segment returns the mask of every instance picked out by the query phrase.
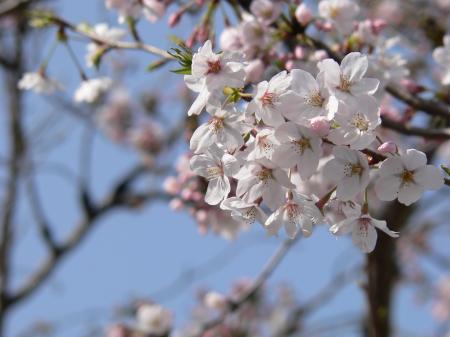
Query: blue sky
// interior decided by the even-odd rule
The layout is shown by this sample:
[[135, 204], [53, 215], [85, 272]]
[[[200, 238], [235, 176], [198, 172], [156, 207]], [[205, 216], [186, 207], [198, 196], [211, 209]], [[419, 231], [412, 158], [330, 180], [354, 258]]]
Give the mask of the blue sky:
[[[195, 303], [195, 290], [202, 286], [227, 293], [233, 281], [240, 278], [256, 276], [283, 238], [267, 238], [257, 225], [232, 244], [212, 235], [200, 236], [192, 219], [186, 214], [172, 212], [167, 205], [159, 203], [133, 213], [116, 211], [101, 220], [88, 238], [59, 267], [44, 287], [13, 311], [8, 326], [8, 336], [16, 337], [37, 320], [55, 322], [60, 325], [55, 336], [74, 337], [85, 333], [87, 328], [112, 321], [113, 309], [133, 297], [150, 297], [175, 279], [185, 270], [200, 265], [227, 248], [231, 256], [211, 273], [203, 275], [174, 296], [153, 297], [175, 313], [176, 324], [183, 325]], [[283, 262], [269, 282], [269, 291], [275, 291], [275, 285], [285, 282], [295, 287], [299, 299], [307, 299], [326, 284], [333, 274], [362, 260], [363, 256], [354, 248], [348, 238], [334, 239], [323, 228], [319, 228], [310, 239], [300, 241]], [[48, 127], [47, 137], [55, 137], [61, 145], [51, 151], [39, 151], [39, 160], [66, 164], [76, 171], [78, 167], [79, 138], [84, 128], [61, 111], [53, 111], [37, 96], [29, 94], [27, 101], [27, 119], [31, 126], [49, 113], [58, 115], [57, 121]], [[42, 170], [38, 181], [45, 208], [59, 237], [63, 237], [76, 224], [78, 213], [74, 188], [63, 178]], [[139, 159], [131, 150], [112, 143], [99, 133], [95, 136], [93, 178], [93, 189], [97, 197], [103, 196], [110, 185]], [[44, 255], [44, 251], [35, 238], [34, 224], [29, 210], [23, 205], [17, 220], [19, 248], [15, 255], [15, 280], [21, 279], [33, 270]], [[396, 302], [396, 318], [400, 326], [425, 336], [433, 325], [427, 306], [417, 305], [413, 289], [401, 290]], [[355, 280], [332, 303], [321, 310], [310, 320], [318, 322], [338, 314], [362, 313], [365, 306], [362, 289], [358, 288], [361, 280]], [[66, 1], [58, 1], [58, 12], [72, 22], [88, 21], [92, 23], [105, 21], [116, 24], [114, 15], [106, 15], [101, 1]], [[140, 52], [130, 52], [141, 70], [126, 86], [137, 96], [140, 88], [156, 88], [156, 79], [161, 91], [173, 91], [173, 81], [182, 81], [181, 77], [159, 73], [148, 74], [144, 67], [154, 59]], [[59, 48], [50, 64], [49, 73], [63, 81], [70, 93], [78, 83], [77, 72], [63, 48]], [[164, 22], [153, 26], [143, 21], [139, 27], [145, 40], [164, 49], [170, 47], [167, 38], [169, 31]], [[189, 19], [173, 31], [180, 36], [191, 26]], [[83, 61], [84, 44], [75, 41], [74, 47]], [[51, 40], [31, 42], [44, 46], [42, 54], [49, 48]], [[30, 69], [35, 69], [40, 61], [37, 56], [35, 62], [30, 64]]]

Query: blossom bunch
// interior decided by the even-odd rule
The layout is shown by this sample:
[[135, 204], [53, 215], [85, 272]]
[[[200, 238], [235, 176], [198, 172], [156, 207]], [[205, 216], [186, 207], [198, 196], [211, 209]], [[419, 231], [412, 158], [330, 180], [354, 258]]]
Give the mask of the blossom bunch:
[[[281, 72], [255, 85], [252, 93], [245, 92], [246, 74], [244, 57], [234, 52], [213, 53], [211, 41], [207, 41], [193, 56], [191, 74], [184, 76], [187, 87], [199, 94], [187, 113], [197, 115], [206, 111], [207, 117], [192, 135], [190, 147], [194, 154], [190, 161], [191, 170], [208, 181], [205, 196], [205, 203], [227, 211], [242, 221], [260, 221], [269, 234], [276, 234], [282, 226], [290, 238], [300, 235], [311, 236], [315, 224], [324, 223], [324, 206], [333, 199], [350, 209], [340, 223], [330, 223], [330, 232], [337, 235], [351, 233], [354, 241], [365, 253], [374, 250], [377, 235], [375, 227], [396, 238], [398, 233], [389, 230], [385, 221], [372, 218], [369, 214], [368, 189], [373, 186], [378, 200], [387, 201], [396, 199], [407, 206], [416, 202], [425, 190], [434, 190], [443, 186], [443, 177], [438, 168], [427, 164], [426, 154], [412, 148], [403, 153], [385, 151], [385, 154], [378, 154], [377, 149], [380, 144], [377, 133], [380, 122], [380, 104], [375, 95], [381, 81], [367, 76], [369, 65], [368, 57], [358, 52], [350, 52], [339, 63], [329, 57], [318, 62], [316, 74], [300, 69]], [[320, 195], [317, 190], [305, 188], [316, 175], [332, 186], [328, 194]], [[230, 187], [236, 183], [235, 191]]]

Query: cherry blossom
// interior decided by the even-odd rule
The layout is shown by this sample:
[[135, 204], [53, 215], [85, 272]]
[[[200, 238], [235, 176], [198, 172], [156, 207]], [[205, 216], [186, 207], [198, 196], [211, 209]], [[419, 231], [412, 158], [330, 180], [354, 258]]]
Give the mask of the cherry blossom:
[[334, 121], [335, 127], [329, 132], [328, 139], [337, 145], [350, 145], [350, 148], [357, 150], [361, 150], [367, 147], [375, 140], [376, 136], [374, 132], [377, 127], [382, 123], [379, 114], [379, 108], [378, 104], [373, 97], [365, 95], [340, 103], [338, 112], [335, 116]]
[[248, 150], [247, 160], [254, 160], [266, 158], [272, 160], [273, 155], [278, 145], [279, 147], [279, 142], [275, 135], [275, 130], [272, 128], [260, 128], [254, 139], [248, 142]]
[[352, 199], [368, 186], [369, 182], [369, 167], [367, 157], [359, 151], [353, 150], [343, 146], [336, 146], [333, 150], [333, 154], [334, 158], [328, 162], [324, 168], [325, 176], [337, 184], [336, 197], [344, 202]]
[[409, 205], [417, 201], [421, 196], [425, 190], [436, 190], [443, 186], [444, 182], [442, 172], [436, 167], [432, 165], [427, 165], [427, 160], [426, 156], [423, 152], [413, 149], [408, 149], [405, 154], [398, 156], [388, 158], [382, 163], [378, 171], [379, 177], [375, 184], [375, 191], [379, 199], [386, 201], [390, 201], [396, 199], [402, 204]]
[[243, 121], [243, 114], [238, 113], [233, 106], [226, 105], [225, 107], [221, 107], [220, 105], [208, 104], [206, 108], [212, 117], [209, 121], [197, 128], [191, 138], [190, 144], [190, 148], [197, 153], [205, 150], [214, 143], [219, 143], [223, 145], [228, 149], [235, 149], [244, 144], [242, 134], [249, 129]]
[[171, 330], [172, 326], [172, 314], [167, 310], [161, 306], [156, 304], [143, 304], [138, 308], [136, 317], [137, 321], [137, 330], [141, 332], [149, 335], [162, 336], [167, 334]]
[[223, 199], [227, 197], [230, 191], [230, 183], [228, 177], [236, 174], [239, 168], [239, 163], [232, 155], [225, 153], [218, 147], [215, 145], [209, 148], [207, 153], [199, 155], [193, 156], [190, 162], [192, 171], [197, 174], [204, 177], [208, 180], [208, 188], [205, 196], [205, 200], [208, 204], [213, 205], [220, 203]]
[[185, 83], [191, 90], [200, 93], [189, 110], [187, 115], [200, 114], [205, 106], [213, 91], [222, 89], [227, 86], [240, 88], [244, 84], [245, 74], [244, 66], [239, 55], [234, 53], [224, 52], [220, 54], [215, 54], [212, 49], [212, 44], [208, 39], [205, 43], [192, 58], [192, 75], [185, 75]]
[[359, 12], [359, 6], [354, 2], [350, 0], [323, 0], [319, 2], [319, 15], [323, 18], [330, 22], [336, 29], [340, 34], [345, 35], [349, 34], [353, 29], [353, 21]]
[[[92, 33], [100, 38], [109, 42], [114, 42], [119, 40], [126, 35], [126, 31], [122, 29], [116, 28], [111, 28], [105, 23], [101, 23], [96, 25], [92, 29]], [[86, 62], [89, 67], [95, 66], [96, 60], [98, 56], [102, 51], [104, 47], [96, 43], [89, 43], [87, 46]]]
[[246, 163], [235, 176], [238, 180], [236, 195], [251, 203], [262, 197], [263, 201], [272, 209], [275, 209], [283, 203], [284, 196], [286, 192], [286, 188], [293, 188], [295, 187], [289, 180], [287, 173], [268, 160], [260, 160], [262, 161], [257, 161]]
[[250, 10], [255, 16], [266, 24], [270, 24], [278, 18], [282, 12], [282, 7], [280, 2], [276, 0], [275, 1], [271, 0], [253, 0], [250, 6]]
[[38, 94], [42, 94], [49, 95], [54, 93], [55, 91], [62, 90], [63, 88], [62, 84], [55, 80], [48, 77], [42, 72], [28, 72], [24, 74], [18, 83], [18, 88], [24, 90], [32, 90]]
[[285, 121], [282, 115], [285, 114], [294, 114], [288, 110], [295, 110], [295, 104], [296, 98], [292, 91], [288, 90], [291, 83], [291, 76], [285, 71], [283, 71], [271, 78], [269, 82], [265, 81], [258, 84], [252, 101], [248, 104], [246, 114], [254, 114], [258, 120], [262, 120], [267, 125], [275, 127], [280, 125]]
[[85, 80], [79, 86], [74, 95], [74, 100], [79, 103], [83, 103], [82, 102], [91, 104], [95, 102], [105, 93], [110, 89], [113, 83], [111, 79], [104, 77], [102, 78], [97, 78]]
[[312, 233], [313, 225], [318, 223], [322, 220], [322, 216], [319, 210], [312, 201], [308, 200], [303, 196], [296, 192], [292, 192], [292, 199], [289, 199], [273, 213], [269, 217], [265, 223], [266, 228], [268, 233], [272, 235], [277, 234], [282, 225], [284, 226], [287, 236], [293, 239], [296, 237], [298, 232], [300, 231], [304, 237], [309, 237]]
[[369, 253], [373, 251], [376, 245], [377, 237], [377, 232], [375, 228], [377, 228], [395, 239], [399, 236], [397, 232], [391, 231], [387, 226], [386, 221], [378, 220], [373, 218], [368, 214], [361, 213], [361, 206], [357, 205], [353, 205], [351, 212], [350, 207], [344, 208], [344, 212], [349, 216], [345, 219], [330, 227], [330, 232], [336, 235], [345, 235], [351, 233], [354, 244], [360, 248], [362, 252]]
[[267, 218], [267, 217], [263, 210], [255, 203], [249, 203], [239, 198], [234, 197], [223, 200], [220, 206], [223, 210], [231, 211], [232, 218], [239, 222], [243, 222], [249, 225], [253, 224], [257, 221], [262, 224], [264, 224]]
[[345, 99], [347, 94], [348, 95], [358, 96], [364, 94], [372, 95], [376, 92], [379, 84], [379, 80], [374, 78], [365, 78], [364, 76], [368, 69], [368, 57], [358, 52], [353, 52], [346, 55], [343, 59], [340, 65], [332, 59], [326, 59], [318, 63], [319, 70], [324, 73], [325, 84], [335, 93]]
[[318, 136], [308, 129], [302, 126], [298, 126], [291, 122], [287, 122], [276, 129], [275, 136], [281, 144], [274, 152], [273, 161], [283, 168], [291, 168], [297, 165], [300, 176], [304, 179], [308, 179], [317, 169], [322, 152], [321, 146], [322, 141]]
[[297, 109], [291, 109], [283, 110], [283, 115], [290, 120], [301, 125], [309, 126], [311, 118], [322, 116], [332, 119], [338, 108], [338, 102], [337, 98], [330, 94], [328, 89], [324, 84], [323, 73], [316, 79], [309, 73], [300, 69], [295, 69], [291, 71], [292, 82], [291, 86], [293, 91], [299, 98], [299, 105]]
[[436, 48], [433, 52], [433, 57], [437, 64], [438, 63], [443, 69], [443, 75], [441, 79], [441, 83], [444, 85], [450, 85], [450, 35], [446, 35], [443, 40], [444, 44], [444, 46]]

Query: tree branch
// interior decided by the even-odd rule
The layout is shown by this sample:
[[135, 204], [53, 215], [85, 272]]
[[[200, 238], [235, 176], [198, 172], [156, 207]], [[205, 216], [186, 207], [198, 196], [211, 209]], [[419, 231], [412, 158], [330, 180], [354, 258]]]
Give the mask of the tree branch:
[[382, 126], [389, 129], [394, 130], [402, 134], [406, 135], [415, 136], [419, 136], [430, 139], [441, 139], [443, 140], [450, 139], [450, 128], [435, 129], [431, 128], [424, 128], [416, 127], [394, 121], [388, 118], [382, 116]]
[[252, 298], [260, 289], [273, 272], [279, 265], [289, 250], [299, 238], [299, 235], [296, 240], [286, 239], [271, 258], [267, 262], [261, 272], [244, 294], [237, 299], [229, 301], [227, 309], [218, 317], [203, 323], [199, 328], [195, 336], [201, 337], [209, 330], [221, 324], [226, 318], [230, 314], [236, 311], [244, 304]]

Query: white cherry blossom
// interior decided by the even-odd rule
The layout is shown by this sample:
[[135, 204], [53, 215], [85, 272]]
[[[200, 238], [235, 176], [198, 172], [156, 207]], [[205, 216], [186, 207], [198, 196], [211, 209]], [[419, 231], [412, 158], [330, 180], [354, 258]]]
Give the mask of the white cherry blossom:
[[238, 181], [236, 195], [248, 202], [252, 203], [262, 197], [263, 201], [273, 210], [280, 206], [283, 202], [286, 191], [286, 188], [293, 188], [295, 187], [290, 181], [286, 172], [274, 164], [267, 160], [248, 162], [243, 166], [235, 177]]
[[283, 168], [293, 168], [296, 164], [299, 172], [302, 179], [307, 179], [316, 172], [322, 152], [321, 146], [322, 140], [315, 134], [307, 128], [297, 125], [291, 122], [280, 125], [275, 132], [275, 136], [281, 144], [276, 149], [273, 156], [273, 161], [279, 166]]
[[303, 196], [296, 192], [292, 192], [292, 199], [288, 200], [273, 213], [269, 217], [265, 223], [265, 227], [270, 235], [276, 235], [283, 224], [288, 237], [292, 239], [296, 237], [298, 232], [300, 231], [304, 237], [309, 237], [312, 233], [313, 225], [319, 223], [322, 219], [322, 215], [320, 211], [314, 203]]
[[330, 22], [336, 29], [339, 33], [343, 35], [347, 35], [352, 32], [355, 19], [359, 12], [359, 6], [354, 2], [350, 0], [321, 0], [318, 6], [320, 16]]
[[280, 2], [276, 0], [253, 0], [250, 6], [250, 11], [259, 19], [263, 22], [268, 25], [275, 21], [279, 17], [282, 12], [282, 7]]
[[267, 218], [267, 216], [261, 208], [255, 203], [249, 203], [237, 197], [232, 197], [222, 201], [220, 207], [224, 210], [231, 211], [231, 215], [233, 219], [239, 222], [243, 222], [247, 225], [251, 225], [257, 221], [262, 224], [264, 224]]
[[417, 201], [421, 196], [425, 190], [436, 190], [443, 186], [444, 181], [442, 172], [436, 167], [432, 165], [427, 165], [427, 160], [426, 156], [423, 152], [413, 149], [408, 149], [404, 155], [387, 158], [381, 165], [378, 171], [379, 177], [375, 184], [375, 190], [376, 194], [380, 200], [389, 201], [396, 199], [402, 204], [409, 205]]
[[80, 85], [76, 91], [74, 95], [74, 100], [79, 103], [83, 103], [82, 102], [91, 104], [94, 103], [104, 94], [110, 89], [113, 83], [110, 78], [102, 77], [104, 78], [95, 78], [82, 81]]
[[205, 202], [211, 205], [217, 205], [228, 196], [231, 188], [230, 185], [229, 178], [237, 173], [239, 169], [239, 164], [236, 158], [220, 149], [217, 145], [213, 144], [205, 154], [197, 155], [193, 156], [190, 161], [191, 170], [196, 174], [206, 178], [208, 181], [208, 185], [205, 197]]
[[337, 98], [330, 94], [329, 90], [324, 84], [323, 72], [316, 80], [310, 73], [300, 69], [293, 69], [291, 72], [292, 81], [291, 86], [293, 92], [299, 97], [297, 109], [288, 109], [282, 111], [284, 116], [288, 119], [300, 125], [309, 126], [311, 119], [322, 116], [332, 119], [338, 108], [338, 102]]
[[438, 63], [443, 69], [443, 75], [441, 78], [441, 83], [444, 85], [450, 85], [450, 35], [446, 35], [443, 40], [444, 45], [441, 47], [436, 48], [433, 52], [433, 57], [437, 64]]
[[258, 130], [256, 135], [252, 140], [248, 142], [248, 153], [247, 160], [254, 160], [266, 158], [267, 159], [272, 160], [273, 155], [276, 148], [280, 144], [274, 134], [275, 130], [272, 128], [262, 128]]
[[291, 77], [285, 70], [272, 77], [269, 82], [265, 81], [258, 84], [252, 101], [248, 104], [246, 114], [255, 114], [256, 118], [263, 121], [266, 125], [274, 127], [281, 125], [285, 121], [282, 114], [291, 113], [289, 110], [296, 110], [296, 103], [298, 99], [292, 91], [288, 90], [291, 83]]
[[223, 107], [218, 104], [208, 104], [206, 108], [212, 117], [205, 123], [199, 126], [192, 135], [190, 142], [190, 147], [196, 154], [203, 151], [216, 142], [226, 147], [226, 149], [231, 150], [238, 148], [244, 143], [242, 134], [249, 129], [243, 121], [243, 114], [238, 113], [234, 107], [234, 106], [227, 105]]
[[143, 304], [138, 308], [136, 316], [137, 322], [137, 329], [141, 332], [148, 335], [157, 336], [162, 336], [168, 334], [172, 327], [173, 321], [172, 314], [167, 310], [161, 306], [157, 304]]
[[344, 146], [336, 146], [333, 150], [333, 154], [334, 158], [327, 163], [324, 168], [324, 176], [337, 184], [336, 197], [344, 202], [352, 199], [365, 189], [369, 183], [369, 167], [367, 157], [359, 151], [352, 150]]
[[[122, 29], [118, 28], [111, 28], [105, 23], [101, 23], [93, 26], [92, 33], [100, 38], [109, 42], [113, 42], [118, 41], [126, 35], [126, 31]], [[93, 67], [95, 59], [103, 47], [103, 46], [96, 43], [89, 43], [87, 46], [86, 62], [89, 67]]]
[[334, 121], [336, 127], [329, 132], [328, 139], [337, 145], [350, 145], [350, 148], [357, 150], [361, 150], [367, 147], [375, 140], [376, 136], [374, 132], [376, 128], [380, 125], [381, 121], [379, 114], [379, 106], [375, 99], [371, 96], [363, 95], [354, 99], [350, 99], [340, 103], [338, 111], [335, 116]]
[[386, 221], [378, 220], [373, 218], [368, 214], [361, 213], [361, 205], [354, 205], [351, 213], [348, 211], [349, 207], [343, 209], [347, 216], [347, 218], [330, 227], [330, 232], [335, 235], [346, 235], [351, 233], [354, 244], [360, 248], [365, 253], [369, 253], [373, 251], [376, 245], [377, 237], [377, 233], [376, 228], [384, 232], [388, 235], [394, 238], [399, 237], [398, 233], [391, 230], [387, 227]]
[[379, 84], [379, 80], [374, 78], [368, 78], [364, 77], [368, 68], [368, 57], [358, 52], [353, 52], [346, 55], [343, 59], [340, 65], [332, 59], [326, 59], [318, 63], [319, 70], [324, 73], [325, 84], [340, 98], [346, 99], [346, 95], [358, 96], [364, 94], [372, 95], [377, 91]]
[[39, 94], [50, 95], [56, 91], [64, 89], [63, 88], [62, 84], [55, 80], [48, 77], [41, 72], [28, 72], [24, 74], [18, 83], [18, 88], [22, 90], [31, 90]]
[[218, 54], [214, 53], [212, 49], [212, 44], [209, 39], [202, 47], [200, 47], [197, 53], [193, 55], [192, 64], [191, 75], [185, 75], [184, 79], [187, 86], [193, 91], [199, 94], [189, 110], [187, 115], [200, 114], [212, 94], [216, 91], [222, 91], [225, 86], [236, 87], [242, 87], [244, 84], [245, 74], [244, 65], [240, 56], [235, 53], [225, 52]]

